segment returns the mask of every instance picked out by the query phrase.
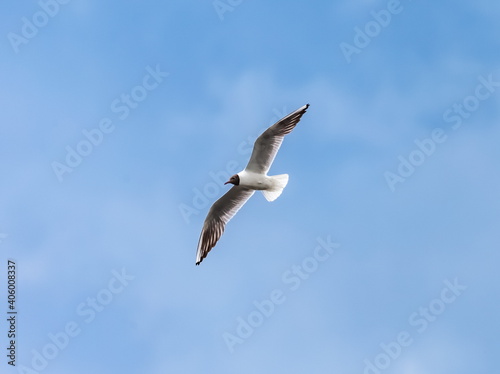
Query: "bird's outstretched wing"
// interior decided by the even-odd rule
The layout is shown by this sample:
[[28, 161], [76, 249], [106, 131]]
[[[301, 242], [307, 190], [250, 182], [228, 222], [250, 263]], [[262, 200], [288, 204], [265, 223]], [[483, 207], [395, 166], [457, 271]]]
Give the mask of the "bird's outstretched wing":
[[281, 145], [285, 135], [290, 133], [301, 119], [301, 117], [306, 111], [310, 104], [307, 104], [283, 118], [271, 126], [259, 136], [255, 142], [251, 157], [246, 167], [246, 170], [258, 173], [268, 174], [267, 173], [273, 162], [277, 152]]
[[245, 187], [239, 186], [234, 186], [213, 204], [204, 222], [203, 228], [199, 239], [196, 258], [196, 265], [199, 265], [213, 247], [214, 247], [224, 231], [225, 226], [229, 221], [255, 192], [254, 190]]

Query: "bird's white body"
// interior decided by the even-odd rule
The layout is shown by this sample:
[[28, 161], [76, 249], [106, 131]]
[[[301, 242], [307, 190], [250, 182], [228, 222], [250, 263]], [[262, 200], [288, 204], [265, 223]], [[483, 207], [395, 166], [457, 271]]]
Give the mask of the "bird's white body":
[[274, 176], [268, 176], [265, 174], [252, 172], [245, 169], [237, 174], [240, 179], [240, 186], [249, 188], [255, 190], [260, 190], [268, 201], [274, 201], [282, 192], [288, 181], [289, 176], [287, 174], [283, 174]]
[[242, 172], [237, 173], [240, 179], [240, 185], [246, 187], [256, 190], [265, 190], [270, 188], [273, 186], [272, 179], [266, 175], [245, 170], [240, 171]]
[[255, 190], [259, 190], [276, 189], [277, 185], [276, 181], [273, 176], [268, 176], [264, 174], [257, 173], [245, 170], [237, 173], [240, 179], [240, 185], [243, 186], [248, 187]]

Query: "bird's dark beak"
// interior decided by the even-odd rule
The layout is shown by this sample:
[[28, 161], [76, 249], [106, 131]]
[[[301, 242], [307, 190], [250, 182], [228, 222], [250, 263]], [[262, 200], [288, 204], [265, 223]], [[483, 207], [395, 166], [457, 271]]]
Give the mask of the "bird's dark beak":
[[229, 183], [232, 183], [229, 181], [228, 181], [223, 184], [225, 185]]

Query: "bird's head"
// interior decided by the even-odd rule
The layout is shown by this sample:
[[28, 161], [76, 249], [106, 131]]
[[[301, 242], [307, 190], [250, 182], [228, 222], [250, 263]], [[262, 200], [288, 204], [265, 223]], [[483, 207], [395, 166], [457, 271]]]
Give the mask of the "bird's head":
[[240, 179], [238, 174], [234, 174], [236, 175], [231, 176], [229, 180], [223, 184], [227, 184], [230, 183], [235, 185], [239, 185], [240, 183]]

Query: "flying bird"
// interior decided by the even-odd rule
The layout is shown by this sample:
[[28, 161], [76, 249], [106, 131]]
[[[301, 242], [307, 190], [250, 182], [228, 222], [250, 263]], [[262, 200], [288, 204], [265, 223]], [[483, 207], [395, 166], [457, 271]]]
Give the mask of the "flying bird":
[[212, 205], [204, 222], [198, 244], [196, 258], [196, 265], [200, 264], [220, 238], [224, 231], [225, 226], [254, 193], [256, 190], [260, 190], [268, 201], [273, 201], [279, 197], [288, 182], [289, 176], [285, 174], [269, 176], [267, 174], [283, 141], [285, 135], [289, 134], [295, 127], [310, 105], [306, 104], [283, 118], [271, 126], [256, 139], [250, 159], [245, 169], [231, 177], [226, 183], [235, 185]]

